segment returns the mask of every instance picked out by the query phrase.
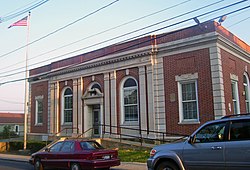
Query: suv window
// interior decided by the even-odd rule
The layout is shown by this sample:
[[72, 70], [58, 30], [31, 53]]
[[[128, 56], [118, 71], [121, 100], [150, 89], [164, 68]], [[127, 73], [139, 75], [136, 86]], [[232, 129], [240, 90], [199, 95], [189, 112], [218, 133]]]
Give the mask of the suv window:
[[59, 142], [55, 144], [50, 148], [50, 152], [59, 152], [60, 149], [63, 143], [64, 142]]
[[230, 140], [234, 141], [243, 140], [250, 140], [250, 120], [245, 120], [247, 121], [234, 121], [231, 123], [230, 134]]
[[226, 123], [224, 122], [222, 123], [210, 124], [204, 127], [196, 134], [195, 143], [214, 142], [217, 142], [224, 141], [224, 135]]

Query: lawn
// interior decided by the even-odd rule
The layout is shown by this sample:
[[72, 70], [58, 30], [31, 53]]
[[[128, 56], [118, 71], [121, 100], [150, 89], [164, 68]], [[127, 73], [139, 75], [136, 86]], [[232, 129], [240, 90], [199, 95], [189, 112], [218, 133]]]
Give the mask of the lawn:
[[121, 160], [121, 162], [137, 162], [146, 163], [147, 159], [149, 158], [150, 150], [146, 150], [140, 149], [142, 150], [132, 149], [120, 149], [122, 150], [118, 150], [119, 156], [119, 157]]

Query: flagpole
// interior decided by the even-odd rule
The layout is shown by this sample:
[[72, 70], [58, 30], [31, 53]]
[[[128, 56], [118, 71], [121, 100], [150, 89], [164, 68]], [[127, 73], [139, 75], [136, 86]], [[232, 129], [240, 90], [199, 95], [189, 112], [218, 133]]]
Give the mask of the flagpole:
[[28, 107], [29, 103], [28, 98], [29, 98], [28, 79], [28, 60], [29, 46], [29, 42], [30, 26], [30, 11], [28, 16], [27, 23], [28, 21], [27, 26], [27, 43], [26, 48], [25, 63], [26, 61], [25, 66], [25, 94], [24, 111], [24, 148], [22, 149], [26, 150], [27, 148], [27, 136], [28, 124], [27, 126], [28, 120], [27, 121], [28, 115]]

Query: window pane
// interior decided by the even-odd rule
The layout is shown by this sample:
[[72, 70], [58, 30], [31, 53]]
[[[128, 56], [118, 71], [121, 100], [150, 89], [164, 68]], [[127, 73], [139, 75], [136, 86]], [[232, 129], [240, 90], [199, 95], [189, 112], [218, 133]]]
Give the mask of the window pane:
[[125, 121], [138, 121], [138, 110], [137, 112], [138, 108], [137, 110], [137, 105], [133, 105], [135, 106], [125, 106]]
[[124, 103], [125, 105], [130, 104], [137, 104], [137, 88], [135, 89], [128, 89], [124, 90]]
[[250, 138], [250, 122], [248, 121], [242, 121], [240, 122], [233, 122], [231, 126], [230, 135], [230, 140], [249, 140]]
[[187, 103], [183, 103], [183, 113], [184, 119], [197, 119], [197, 106], [196, 102], [185, 102]]
[[137, 86], [135, 80], [131, 78], [130, 78], [126, 80], [124, 84], [124, 89], [126, 87], [130, 87]]
[[214, 124], [206, 126], [199, 131], [196, 135], [196, 142], [198, 143], [213, 142], [217, 142], [224, 141], [224, 134], [226, 123], [217, 123], [219, 124]]
[[196, 98], [196, 94], [195, 90], [196, 92], [195, 88], [195, 84], [194, 82], [192, 83], [186, 84], [182, 84], [182, 99], [183, 101], [190, 100], [195, 100]]

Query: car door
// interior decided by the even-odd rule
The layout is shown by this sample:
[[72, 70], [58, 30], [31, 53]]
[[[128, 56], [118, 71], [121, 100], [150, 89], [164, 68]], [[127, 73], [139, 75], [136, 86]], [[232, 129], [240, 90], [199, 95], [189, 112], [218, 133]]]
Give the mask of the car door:
[[202, 128], [194, 135], [195, 139], [193, 142], [186, 142], [183, 149], [183, 159], [186, 169], [191, 170], [209, 170], [207, 169], [220, 170], [225, 169], [225, 164], [224, 151], [225, 145], [224, 136], [226, 125], [225, 121], [224, 123], [215, 123], [207, 125]]
[[60, 150], [60, 151], [57, 156], [58, 157], [57, 162], [57, 168], [67, 168], [69, 164], [67, 163], [70, 162], [74, 161], [74, 156], [75, 152], [74, 154], [75, 147], [74, 143], [76, 142], [72, 141], [65, 141], [63, 144], [63, 145]]
[[250, 120], [236, 120], [231, 122], [230, 131], [230, 136], [228, 141], [225, 146], [227, 148], [225, 149], [226, 165], [228, 170], [243, 170], [250, 169], [250, 124]]
[[45, 168], [46, 167], [56, 167], [57, 165], [57, 156], [62, 146], [63, 142], [57, 142], [48, 149], [47, 148], [47, 152], [46, 150], [45, 153], [42, 160], [41, 160]]

